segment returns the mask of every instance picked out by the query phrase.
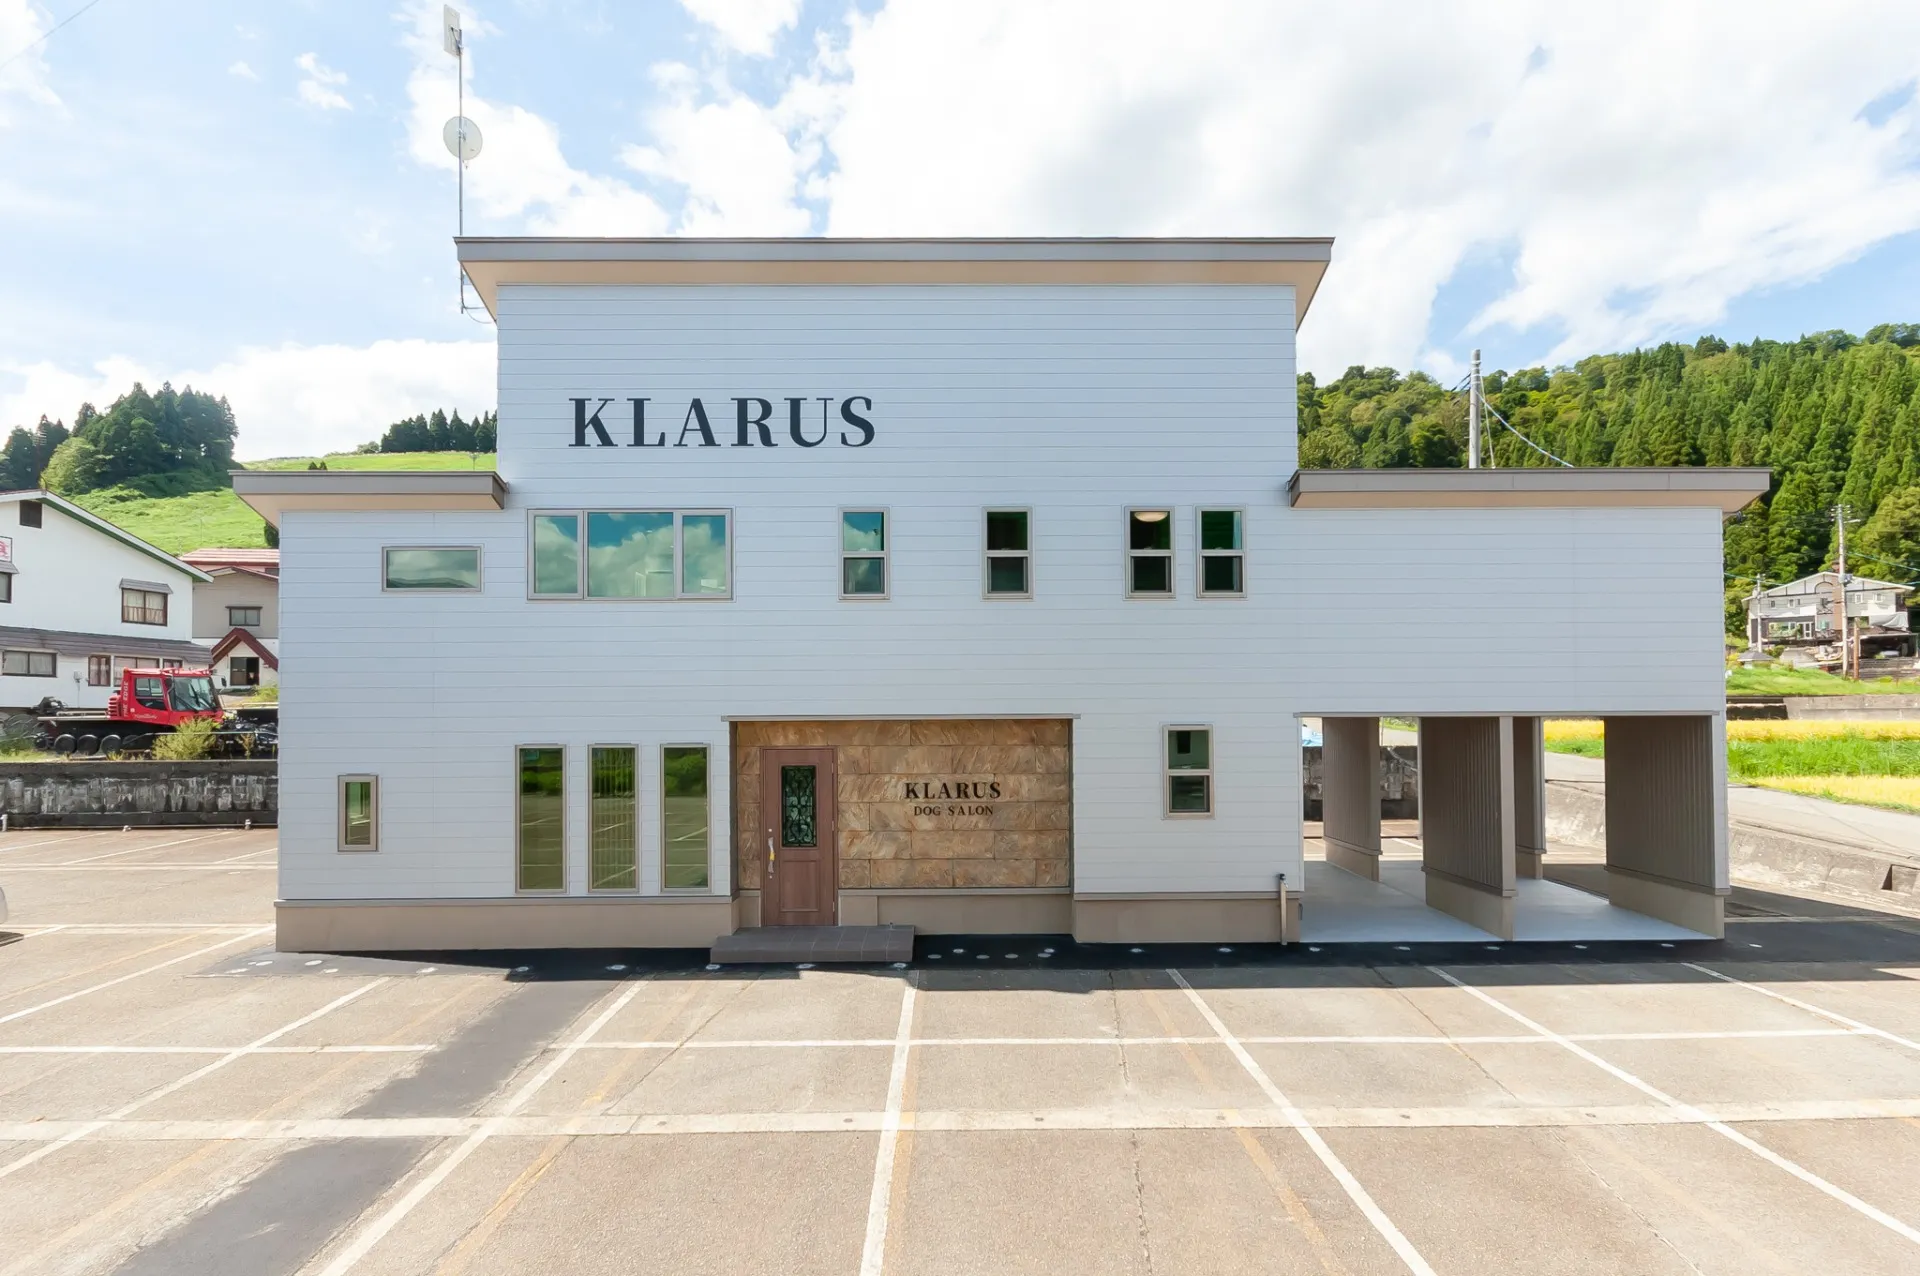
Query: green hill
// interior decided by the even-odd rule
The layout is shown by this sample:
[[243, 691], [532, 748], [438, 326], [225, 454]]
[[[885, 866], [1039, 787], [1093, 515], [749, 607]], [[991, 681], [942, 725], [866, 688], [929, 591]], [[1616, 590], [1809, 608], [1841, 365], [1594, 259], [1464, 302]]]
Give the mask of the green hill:
[[[207, 547], [261, 547], [266, 544], [264, 523], [230, 489], [200, 490], [172, 496], [151, 496], [133, 487], [115, 486], [77, 494], [74, 502], [164, 550], [176, 554]], [[496, 461], [493, 453], [430, 452], [426, 453], [352, 453], [313, 458], [279, 458], [243, 463], [243, 468], [269, 470], [305, 470], [318, 461], [331, 470], [412, 470], [491, 469]]]

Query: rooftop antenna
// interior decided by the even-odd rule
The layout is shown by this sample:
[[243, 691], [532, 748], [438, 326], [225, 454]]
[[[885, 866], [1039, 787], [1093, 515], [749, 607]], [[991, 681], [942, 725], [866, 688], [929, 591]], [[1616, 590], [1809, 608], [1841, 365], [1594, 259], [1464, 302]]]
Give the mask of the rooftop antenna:
[[[457, 234], [464, 237], [464, 172], [467, 164], [481, 152], [483, 141], [478, 125], [464, 115], [464, 40], [459, 13], [450, 6], [443, 6], [443, 49], [456, 59], [457, 113], [443, 126], [443, 142], [457, 161]], [[466, 277], [463, 269], [459, 278], [460, 311], [464, 316], [484, 307], [469, 306], [466, 297]]]

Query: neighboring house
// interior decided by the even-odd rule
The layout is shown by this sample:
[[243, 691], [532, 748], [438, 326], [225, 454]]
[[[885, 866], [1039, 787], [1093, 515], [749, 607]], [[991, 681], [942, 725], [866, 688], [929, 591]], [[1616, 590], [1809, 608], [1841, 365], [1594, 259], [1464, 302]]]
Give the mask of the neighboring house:
[[75, 707], [104, 707], [122, 669], [130, 667], [204, 667], [208, 649], [192, 642], [192, 591], [208, 574], [44, 489], [0, 492], [0, 710], [28, 708], [49, 695]]
[[183, 561], [206, 572], [210, 579], [195, 586], [193, 601], [193, 637], [212, 648], [211, 665], [216, 678], [232, 687], [249, 687], [277, 681], [278, 639], [279, 550], [270, 548], [205, 548], [181, 555]]
[[[1835, 572], [1824, 571], [1757, 593], [1747, 600], [1749, 648], [1783, 647], [1788, 655], [1805, 657], [1793, 663], [1818, 663], [1819, 648], [1833, 647], [1835, 660], [1843, 637], [1839, 623], [1839, 577]], [[1915, 655], [1915, 640], [1905, 602], [1910, 586], [1848, 574], [1845, 589], [1845, 611], [1848, 629], [1858, 640], [1862, 657]]]

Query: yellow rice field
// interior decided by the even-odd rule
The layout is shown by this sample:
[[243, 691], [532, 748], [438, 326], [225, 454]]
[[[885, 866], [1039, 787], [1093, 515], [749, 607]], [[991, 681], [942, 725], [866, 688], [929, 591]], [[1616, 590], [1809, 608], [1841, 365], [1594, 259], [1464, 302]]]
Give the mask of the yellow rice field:
[[[1893, 741], [1920, 740], [1920, 720], [1849, 721], [1843, 720], [1737, 720], [1726, 723], [1727, 739], [1731, 742], [1843, 739]], [[1557, 743], [1599, 742], [1604, 734], [1601, 720], [1549, 720], [1544, 725], [1545, 738], [1549, 747]]]
[[1792, 776], [1758, 777], [1748, 782], [1757, 786], [1783, 790], [1843, 801], [1920, 812], [1920, 776]]

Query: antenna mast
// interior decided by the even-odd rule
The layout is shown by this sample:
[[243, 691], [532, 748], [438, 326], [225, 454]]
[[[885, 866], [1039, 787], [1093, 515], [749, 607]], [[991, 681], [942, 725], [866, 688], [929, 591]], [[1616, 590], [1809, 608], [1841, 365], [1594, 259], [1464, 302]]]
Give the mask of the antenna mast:
[[[481, 152], [482, 140], [478, 126], [464, 115], [464, 39], [459, 13], [450, 6], [443, 6], [443, 49], [456, 59], [457, 114], [444, 125], [443, 141], [457, 162], [457, 234], [464, 237], [464, 172], [468, 163]], [[466, 301], [466, 278], [463, 270], [459, 276], [460, 313], [466, 314], [473, 310]]]
[[1476, 348], [1472, 353], [1468, 387], [1469, 395], [1468, 445], [1467, 468], [1479, 469], [1481, 425], [1481, 377], [1480, 372], [1481, 352]]

